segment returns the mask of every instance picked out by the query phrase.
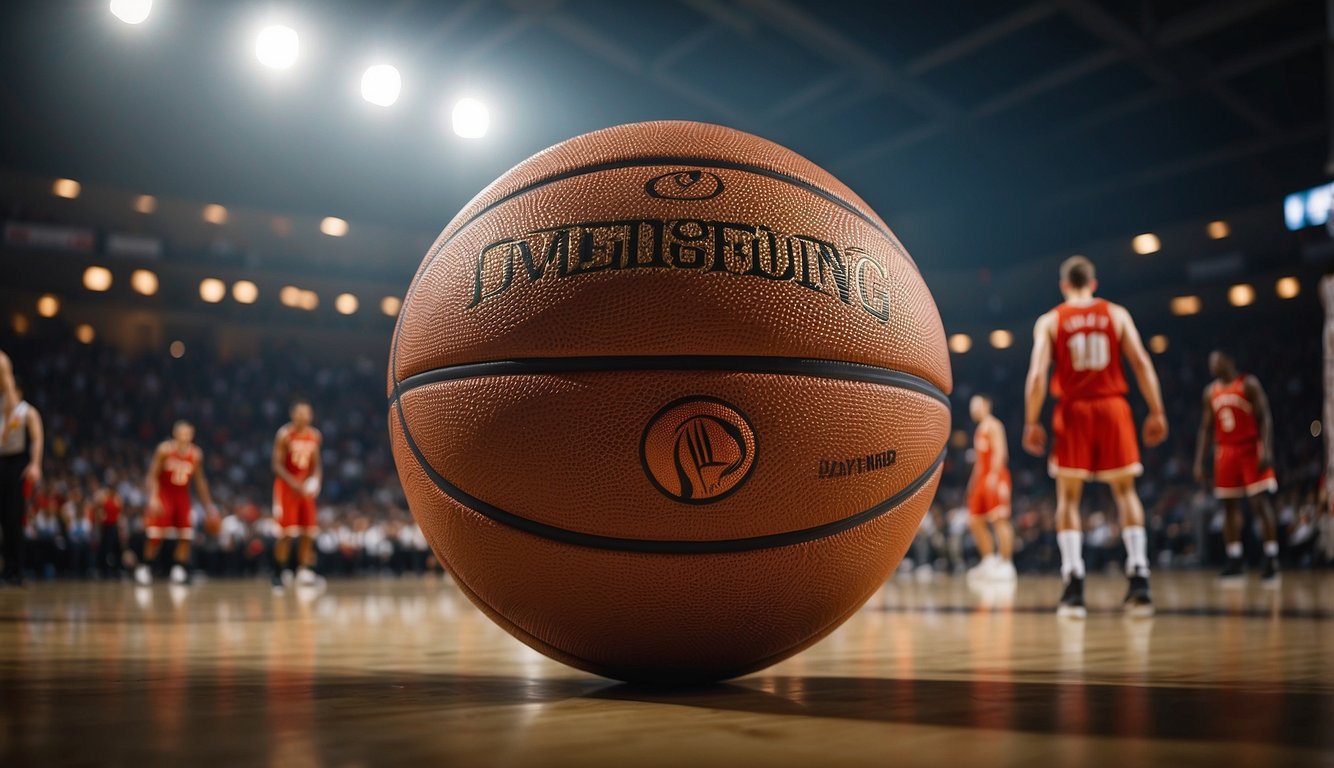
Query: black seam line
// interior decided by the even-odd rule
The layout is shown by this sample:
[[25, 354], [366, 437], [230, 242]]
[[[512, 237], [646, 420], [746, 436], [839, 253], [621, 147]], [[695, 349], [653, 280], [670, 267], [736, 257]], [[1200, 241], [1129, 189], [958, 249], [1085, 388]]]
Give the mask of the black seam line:
[[448, 366], [417, 373], [398, 382], [391, 397], [391, 403], [407, 391], [434, 383], [479, 377], [621, 371], [707, 371], [791, 375], [873, 383], [916, 392], [930, 397], [949, 407], [949, 398], [940, 388], [924, 378], [898, 370], [860, 363], [814, 359], [759, 356], [702, 356], [603, 356], [560, 358], [529, 358]]
[[734, 539], [697, 541], [630, 539], [578, 532], [531, 520], [493, 506], [458, 488], [437, 472], [426, 460], [407, 428], [401, 399], [395, 403], [405, 439], [418, 464], [440, 491], [469, 509], [491, 520], [539, 537], [586, 548], [650, 554], [713, 554], [732, 553], [799, 545], [845, 532], [888, 513], [912, 496], [930, 481], [945, 460], [946, 452], [944, 448], [933, 462], [907, 486], [873, 507], [857, 514], [826, 524], [784, 533]]

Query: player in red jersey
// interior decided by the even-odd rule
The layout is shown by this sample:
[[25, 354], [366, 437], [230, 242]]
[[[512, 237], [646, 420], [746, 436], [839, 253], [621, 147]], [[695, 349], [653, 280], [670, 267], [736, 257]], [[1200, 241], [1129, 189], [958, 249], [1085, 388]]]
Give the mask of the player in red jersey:
[[1129, 584], [1124, 604], [1133, 615], [1152, 614], [1143, 508], [1135, 488], [1135, 479], [1142, 471], [1121, 357], [1127, 357], [1150, 411], [1143, 425], [1143, 440], [1149, 448], [1164, 442], [1168, 430], [1158, 378], [1131, 315], [1122, 307], [1094, 296], [1097, 286], [1094, 264], [1082, 255], [1068, 258], [1060, 268], [1060, 288], [1065, 301], [1038, 319], [1034, 331], [1034, 345], [1027, 382], [1023, 448], [1037, 456], [1046, 450], [1047, 435], [1039, 420], [1047, 392], [1048, 373], [1055, 363], [1050, 392], [1057, 399], [1052, 418], [1052, 446], [1048, 468], [1057, 485], [1057, 530], [1065, 587], [1057, 613], [1084, 617], [1082, 531], [1079, 507], [1084, 483], [1091, 480], [1109, 484], [1119, 513], [1127, 555], [1126, 568]]
[[317, 581], [312, 568], [314, 536], [318, 533], [315, 501], [322, 483], [321, 432], [312, 426], [313, 412], [308, 401], [297, 399], [289, 411], [290, 421], [279, 429], [275, 438], [272, 456], [272, 468], [275, 475], [273, 513], [282, 531], [274, 546], [273, 586], [276, 591], [283, 588], [282, 572], [289, 565], [291, 537], [299, 538], [297, 584], [312, 585]]
[[[977, 394], [970, 399], [970, 415], [977, 424], [974, 437], [975, 461], [969, 482], [967, 495], [971, 527], [982, 561], [968, 572], [970, 577], [1003, 582], [1015, 581], [1016, 573], [1012, 560], [1013, 528], [1010, 522], [1011, 510], [1011, 479], [1008, 467], [1008, 450], [1003, 424], [992, 413], [992, 401], [988, 395]], [[989, 524], [995, 529], [995, 544]]]
[[1215, 350], [1209, 357], [1209, 369], [1214, 378], [1204, 389], [1202, 418], [1197, 440], [1194, 475], [1202, 484], [1205, 479], [1204, 457], [1212, 435], [1215, 443], [1214, 482], [1215, 496], [1223, 501], [1226, 513], [1224, 532], [1227, 560], [1221, 578], [1230, 579], [1244, 577], [1242, 535], [1243, 517], [1240, 500], [1249, 497], [1254, 512], [1259, 516], [1264, 538], [1265, 569], [1261, 580], [1275, 584], [1279, 577], [1276, 520], [1271, 495], [1277, 492], [1277, 480], [1272, 464], [1272, 418], [1267, 397], [1256, 376], [1239, 373], [1232, 355]]
[[147, 538], [143, 560], [136, 569], [135, 581], [144, 586], [152, 584], [152, 567], [164, 537], [174, 538], [176, 542], [171, 578], [173, 583], [184, 584], [189, 582], [188, 564], [193, 533], [189, 487], [192, 477], [199, 498], [209, 512], [217, 514], [204, 472], [202, 450], [194, 443], [195, 429], [189, 421], [180, 420], [173, 425], [172, 438], [159, 444], [155, 451], [147, 476]]

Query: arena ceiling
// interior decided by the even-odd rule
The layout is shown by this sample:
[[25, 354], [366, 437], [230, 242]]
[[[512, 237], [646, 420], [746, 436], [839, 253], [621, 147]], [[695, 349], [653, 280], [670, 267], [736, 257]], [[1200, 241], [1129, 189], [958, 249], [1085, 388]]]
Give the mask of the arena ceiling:
[[[811, 0], [665, 0], [654, 2], [563, 0], [345, 2], [157, 3], [150, 23], [134, 28], [114, 22], [101, 2], [9, 2], [0, 8], [0, 167], [169, 195], [435, 232], [479, 189], [522, 157], [569, 136], [615, 123], [678, 117], [728, 124], [784, 143], [830, 169], [871, 202], [922, 261], [947, 266], [998, 266], [1171, 221], [1273, 200], [1277, 220], [1281, 195], [1324, 180], [1329, 140], [1326, 13], [1320, 0], [1039, 0], [1035, 2], [846, 2]], [[301, 60], [280, 76], [258, 68], [247, 47], [258, 24], [278, 17], [302, 32]], [[390, 109], [371, 107], [356, 95], [361, 70], [375, 61], [393, 61], [404, 74], [403, 99]], [[448, 132], [447, 106], [462, 94], [476, 95], [492, 107], [492, 132], [481, 140], [461, 140]]]

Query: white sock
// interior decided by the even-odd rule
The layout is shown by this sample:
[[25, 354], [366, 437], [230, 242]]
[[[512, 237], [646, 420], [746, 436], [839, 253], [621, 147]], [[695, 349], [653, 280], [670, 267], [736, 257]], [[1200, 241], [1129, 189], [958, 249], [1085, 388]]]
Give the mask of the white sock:
[[1277, 557], [1279, 553], [1279, 546], [1277, 540], [1273, 541], [1268, 541], [1264, 542], [1264, 554], [1268, 557]]
[[1243, 544], [1240, 542], [1232, 542], [1226, 544], [1226, 554], [1228, 558], [1241, 558], [1243, 555]]
[[1148, 576], [1149, 567], [1147, 557], [1147, 535], [1144, 526], [1128, 526], [1123, 529], [1123, 541], [1127, 550], [1126, 569], [1128, 575]]
[[1074, 577], [1082, 579], [1085, 575], [1085, 569], [1082, 553], [1082, 531], [1076, 530], [1067, 530], [1057, 532], [1057, 542], [1061, 557], [1061, 572], [1063, 578]]

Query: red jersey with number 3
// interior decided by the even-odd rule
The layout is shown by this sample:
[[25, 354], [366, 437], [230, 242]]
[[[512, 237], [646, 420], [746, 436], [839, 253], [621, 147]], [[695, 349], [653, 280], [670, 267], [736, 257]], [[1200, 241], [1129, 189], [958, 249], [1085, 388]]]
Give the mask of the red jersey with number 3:
[[188, 493], [188, 487], [196, 467], [197, 456], [193, 446], [184, 453], [171, 449], [163, 461], [159, 477], [159, 489], [164, 492]]
[[1245, 392], [1245, 375], [1239, 374], [1233, 381], [1225, 382], [1216, 381], [1211, 384], [1210, 401], [1214, 416], [1216, 442], [1221, 445], [1232, 445], [1256, 442], [1259, 438], [1259, 432], [1252, 405]]
[[317, 430], [308, 427], [301, 429], [292, 428], [287, 435], [287, 446], [285, 458], [285, 469], [299, 483], [305, 480], [312, 474], [315, 456], [320, 449], [321, 437]]
[[1110, 303], [1102, 299], [1095, 299], [1087, 304], [1062, 303], [1054, 309], [1057, 320], [1054, 343], [1055, 369], [1050, 387], [1053, 396], [1067, 401], [1100, 398], [1124, 395], [1128, 389], [1122, 366], [1119, 339], [1112, 316]]

